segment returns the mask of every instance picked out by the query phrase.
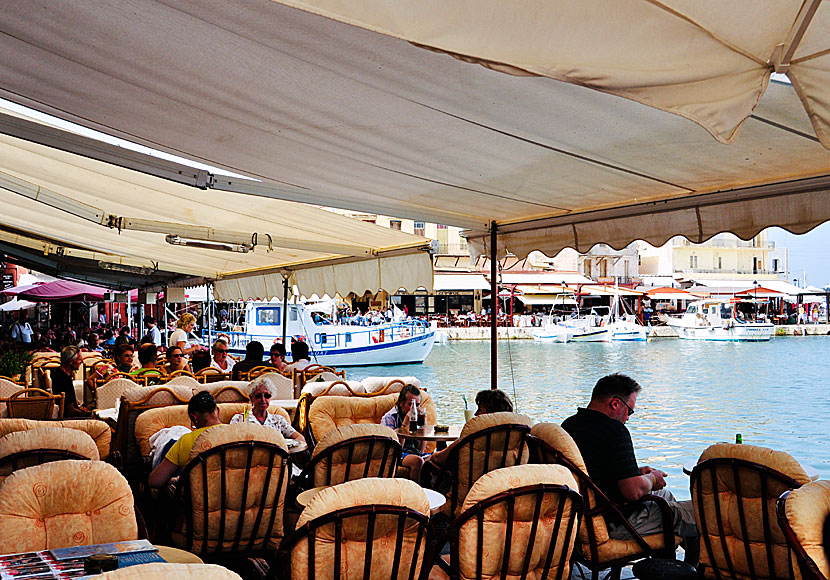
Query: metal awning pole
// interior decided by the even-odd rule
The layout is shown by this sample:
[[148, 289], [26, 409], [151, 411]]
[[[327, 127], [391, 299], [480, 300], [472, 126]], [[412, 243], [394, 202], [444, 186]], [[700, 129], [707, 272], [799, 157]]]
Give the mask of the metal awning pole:
[[491, 313], [490, 328], [491, 350], [490, 354], [491, 358], [491, 389], [498, 389], [498, 316], [498, 288], [497, 267], [498, 263], [497, 248], [497, 230], [496, 221], [491, 222], [490, 237], [491, 294]]
[[286, 350], [286, 351], [290, 352], [289, 347], [286, 342], [287, 336], [287, 329], [288, 293], [289, 281], [287, 277], [283, 277], [283, 288], [284, 292], [283, 299], [283, 309], [282, 332], [282, 340], [283, 346]]

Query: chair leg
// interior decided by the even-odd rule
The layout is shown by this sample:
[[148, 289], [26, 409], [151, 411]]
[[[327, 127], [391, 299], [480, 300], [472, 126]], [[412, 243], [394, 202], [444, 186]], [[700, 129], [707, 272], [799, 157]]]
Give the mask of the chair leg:
[[616, 565], [617, 566], [612, 566], [607, 577], [608, 580], [620, 580], [621, 576], [622, 566]]

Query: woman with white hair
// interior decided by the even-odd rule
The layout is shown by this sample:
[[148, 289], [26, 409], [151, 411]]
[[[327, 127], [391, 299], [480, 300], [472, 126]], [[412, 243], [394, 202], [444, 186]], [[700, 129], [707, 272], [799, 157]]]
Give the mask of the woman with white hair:
[[285, 418], [280, 415], [267, 413], [267, 409], [275, 393], [272, 381], [267, 377], [262, 376], [254, 379], [249, 385], [248, 395], [251, 403], [251, 409], [247, 409], [242, 413], [235, 414], [229, 423], [236, 423], [247, 422], [272, 427], [279, 430], [284, 437], [298, 440], [305, 443], [303, 435], [294, 429]]

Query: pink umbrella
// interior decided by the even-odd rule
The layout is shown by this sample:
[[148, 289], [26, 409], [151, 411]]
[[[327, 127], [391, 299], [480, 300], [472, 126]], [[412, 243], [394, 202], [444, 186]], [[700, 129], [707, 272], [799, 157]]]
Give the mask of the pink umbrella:
[[0, 294], [11, 296], [16, 296], [21, 293], [38, 287], [44, 283], [41, 282], [37, 282], [39, 283], [22, 285], [8, 288], [4, 290], [0, 291]]

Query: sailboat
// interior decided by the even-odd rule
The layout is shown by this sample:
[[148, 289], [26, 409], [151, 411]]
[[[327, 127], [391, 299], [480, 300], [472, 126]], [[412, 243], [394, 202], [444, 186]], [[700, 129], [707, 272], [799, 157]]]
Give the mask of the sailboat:
[[611, 311], [610, 321], [608, 325], [610, 333], [610, 341], [647, 341], [651, 330], [650, 324], [647, 328], [639, 323], [636, 317], [633, 313], [624, 312], [624, 306], [619, 295], [615, 294]]

